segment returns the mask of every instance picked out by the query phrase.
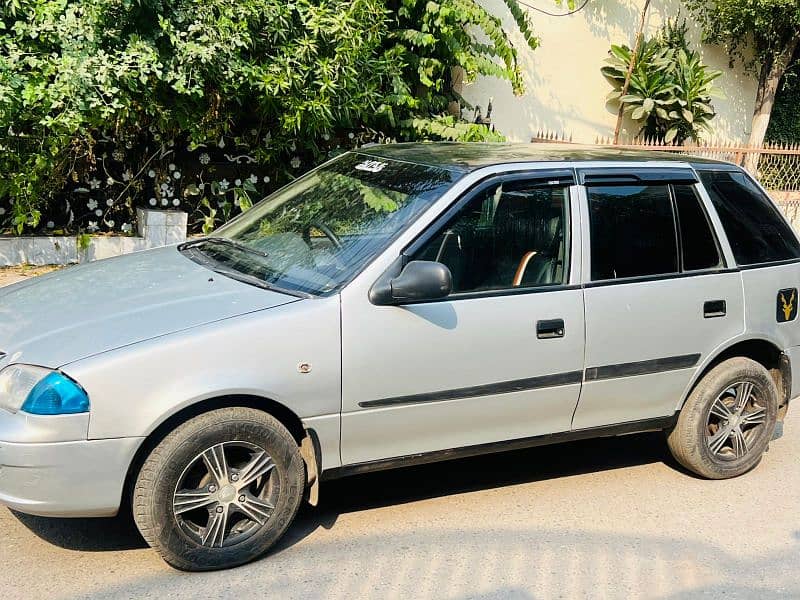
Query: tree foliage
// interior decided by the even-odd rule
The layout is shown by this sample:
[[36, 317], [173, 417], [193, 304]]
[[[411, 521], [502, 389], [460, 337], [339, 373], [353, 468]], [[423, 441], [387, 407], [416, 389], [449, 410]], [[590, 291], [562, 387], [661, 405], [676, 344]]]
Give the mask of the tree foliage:
[[798, 108], [800, 104], [800, 87], [794, 79], [790, 84], [783, 87], [778, 93], [767, 133], [767, 139], [772, 142], [789, 143], [795, 144], [800, 143], [800, 112]]
[[615, 89], [608, 96], [609, 101], [622, 103], [626, 114], [641, 127], [641, 133], [650, 138], [661, 140], [667, 143], [682, 143], [687, 139], [698, 140], [702, 131], [712, 132], [711, 121], [716, 113], [711, 102], [714, 91], [713, 81], [722, 74], [704, 65], [698, 53], [690, 48], [686, 38], [686, 24], [682, 24], [668, 23], [656, 36], [641, 43], [638, 50], [627, 93], [623, 96], [622, 91], [631, 59], [632, 50], [626, 46], [612, 45], [607, 63], [601, 70]]
[[763, 64], [771, 64], [783, 53], [789, 44], [800, 33], [800, 4], [795, 0], [685, 0], [688, 5], [703, 25], [705, 42], [724, 46], [728, 51], [732, 59], [737, 59], [750, 68], [758, 72]]
[[[779, 86], [800, 45], [800, 3], [796, 0], [685, 0], [704, 27], [704, 41], [725, 46], [731, 58], [731, 63], [738, 60], [758, 76], [758, 85], [753, 114], [749, 143], [750, 147], [760, 147], [765, 139]], [[753, 173], [757, 170], [758, 153], [749, 153], [744, 166]]]
[[[65, 190], [97, 178], [121, 184], [112, 201], [130, 208], [142, 201], [144, 185], [103, 172], [97, 150], [100, 140], [121, 147], [146, 149], [142, 172], [165, 170], [171, 153], [162, 146], [179, 139], [194, 147], [226, 138], [250, 149], [262, 168], [273, 173], [273, 187], [290, 177], [289, 159], [302, 154], [305, 165], [319, 162], [338, 146], [375, 139], [476, 139], [497, 137], [486, 128], [471, 126], [445, 114], [448, 104], [460, 100], [450, 86], [451, 67], [462, 66], [468, 81], [480, 75], [492, 75], [508, 82], [518, 94], [524, 87], [514, 48], [498, 19], [474, 0], [294, 0], [81, 0], [0, 0], [0, 171], [0, 206], [9, 205], [11, 224], [17, 232], [39, 229], [41, 213], [64, 201]], [[504, 0], [530, 48], [538, 46], [530, 21], [515, 0]], [[70, 215], [66, 226], [83, 226]], [[240, 199], [249, 191], [241, 187]]]

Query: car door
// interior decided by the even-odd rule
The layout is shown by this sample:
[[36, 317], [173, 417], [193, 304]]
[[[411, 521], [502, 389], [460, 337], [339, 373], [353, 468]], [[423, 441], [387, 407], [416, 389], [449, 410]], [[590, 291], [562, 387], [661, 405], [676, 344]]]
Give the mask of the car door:
[[684, 168], [581, 169], [584, 218], [584, 292], [586, 311], [586, 365], [585, 380], [573, 422], [574, 430], [668, 416], [675, 412], [698, 366], [707, 355], [744, 330], [744, 311], [741, 279], [718, 241], [693, 171], [688, 165]]
[[342, 359], [343, 363], [341, 452], [344, 465], [528, 437], [569, 430], [582, 380], [584, 339], [583, 298], [578, 282], [580, 259], [579, 212], [572, 198], [574, 177], [572, 169], [494, 177], [479, 184], [448, 209], [397, 257], [386, 257], [401, 261], [426, 260], [445, 263], [453, 274], [454, 293], [442, 300], [397, 306], [374, 306], [366, 292], [375, 279], [347, 287], [342, 294]]

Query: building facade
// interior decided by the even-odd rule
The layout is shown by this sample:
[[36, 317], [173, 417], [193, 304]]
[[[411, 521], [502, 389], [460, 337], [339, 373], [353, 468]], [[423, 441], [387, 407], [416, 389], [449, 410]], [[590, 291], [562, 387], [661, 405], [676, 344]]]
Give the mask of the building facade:
[[[593, 143], [599, 138], [612, 138], [616, 121], [616, 106], [606, 103], [606, 97], [612, 88], [600, 71], [612, 43], [633, 45], [645, 0], [589, 0], [581, 10], [569, 16], [550, 16], [523, 6], [531, 15], [535, 30], [542, 43], [536, 50], [529, 50], [502, 0], [481, 0], [492, 13], [501, 17], [517, 49], [526, 84], [526, 93], [520, 97], [514, 96], [508, 84], [491, 77], [482, 78], [464, 87], [463, 93], [466, 100], [485, 109], [488, 99], [493, 98], [492, 120], [500, 131], [513, 141], [529, 141], [539, 130], [563, 134], [577, 142]], [[748, 138], [757, 85], [756, 77], [739, 63], [730, 68], [728, 55], [723, 48], [700, 43], [701, 32], [681, 0], [652, 0], [645, 23], [645, 35], [649, 37], [658, 31], [669, 18], [687, 17], [690, 28], [689, 39], [710, 67], [724, 71], [716, 84], [722, 96], [713, 100], [718, 115], [712, 121], [715, 132], [712, 138], [721, 142], [744, 142]], [[557, 7], [552, 0], [524, 0], [528, 4], [552, 13], [567, 12], [566, 6]], [[623, 130], [623, 139], [630, 139], [639, 129], [627, 121]]]

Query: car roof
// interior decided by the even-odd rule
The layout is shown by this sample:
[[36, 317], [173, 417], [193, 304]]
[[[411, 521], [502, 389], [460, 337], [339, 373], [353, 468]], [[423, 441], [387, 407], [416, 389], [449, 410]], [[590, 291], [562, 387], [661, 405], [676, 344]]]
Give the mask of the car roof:
[[472, 171], [489, 166], [523, 162], [627, 162], [638, 161], [677, 162], [695, 165], [731, 165], [727, 162], [701, 157], [689, 156], [670, 152], [623, 149], [607, 146], [596, 146], [572, 144], [530, 143], [498, 143], [420, 142], [376, 145], [359, 148], [356, 152], [371, 156], [464, 171]]

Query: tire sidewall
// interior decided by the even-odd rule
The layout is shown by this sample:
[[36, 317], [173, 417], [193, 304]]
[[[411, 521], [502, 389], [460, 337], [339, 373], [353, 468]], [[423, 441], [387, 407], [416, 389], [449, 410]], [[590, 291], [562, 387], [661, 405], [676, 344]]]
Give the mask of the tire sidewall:
[[[693, 436], [696, 441], [695, 451], [702, 464], [702, 469], [691, 468], [704, 476], [718, 479], [738, 476], [751, 470], [758, 464], [772, 437], [777, 417], [777, 391], [769, 374], [762, 366], [747, 359], [734, 359], [719, 365], [710, 372], [697, 388], [690, 401], [690, 408], [693, 432]], [[719, 396], [734, 384], [743, 381], [754, 384], [757, 397], [766, 409], [766, 425], [744, 456], [733, 460], [720, 459], [712, 453], [707, 443], [709, 414], [713, 404]]]
[[[246, 563], [262, 554], [282, 536], [294, 517], [302, 494], [296, 475], [299, 457], [296, 444], [291, 444], [275, 429], [258, 420], [237, 419], [222, 419], [193, 428], [191, 421], [175, 432], [175, 437], [162, 454], [163, 460], [155, 473], [147, 507], [159, 548], [166, 560], [178, 568], [196, 570], [208, 570], [231, 567]], [[276, 464], [270, 475], [277, 489], [275, 509], [263, 528], [240, 543], [228, 547], [212, 548], [201, 545], [182, 530], [175, 516], [172, 503], [177, 484], [187, 466], [201, 453], [217, 444], [232, 441], [249, 442], [264, 449]], [[169, 560], [171, 556], [181, 560]]]

